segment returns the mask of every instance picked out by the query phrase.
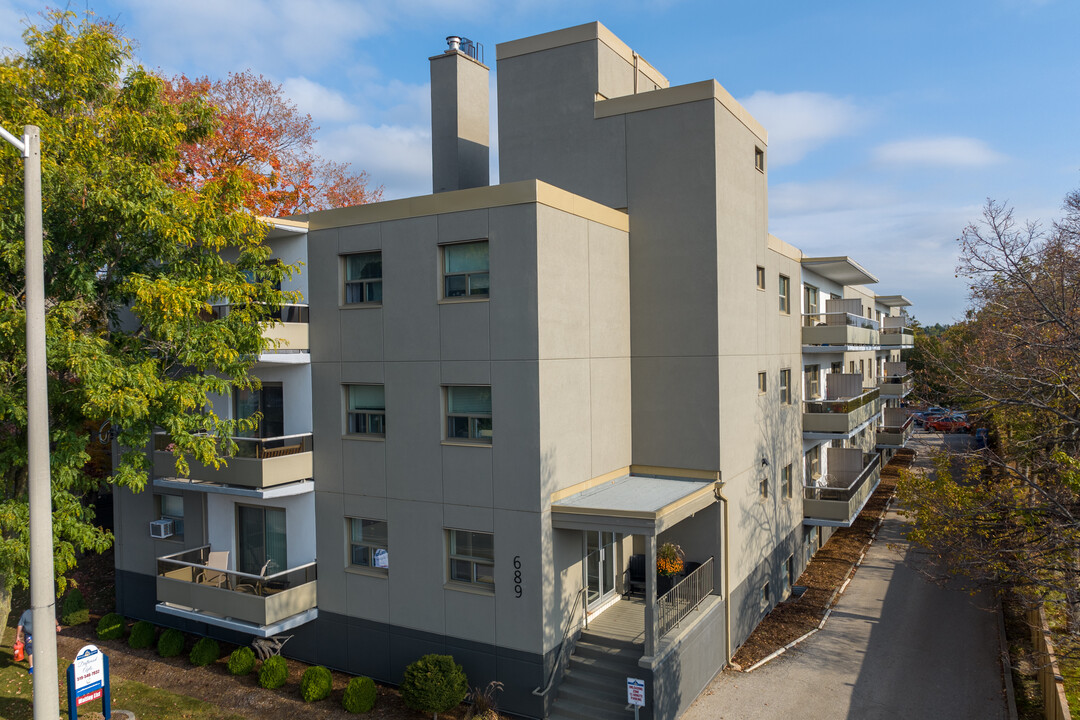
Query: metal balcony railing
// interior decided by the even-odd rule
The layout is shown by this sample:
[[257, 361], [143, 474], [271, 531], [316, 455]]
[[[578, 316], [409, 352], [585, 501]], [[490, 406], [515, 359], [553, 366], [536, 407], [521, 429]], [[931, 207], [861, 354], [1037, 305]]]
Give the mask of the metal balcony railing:
[[267, 572], [260, 575], [207, 566], [211, 545], [200, 546], [157, 558], [158, 569], [157, 576], [173, 580], [208, 585], [221, 589], [261, 596], [268, 596], [317, 581], [316, 562], [274, 572], [271, 563], [267, 564]]
[[[313, 451], [313, 434], [308, 433], [266, 438], [252, 438], [235, 436], [231, 438], [237, 445], [236, 452], [225, 457], [256, 459], [269, 459]], [[153, 447], [155, 451], [172, 452], [171, 437], [167, 432], [156, 432], [154, 436]]]
[[853, 479], [847, 473], [823, 475], [817, 482], [822, 484], [804, 485], [804, 500], [813, 500], [834, 501], [846, 503], [859, 493], [864, 483], [875, 474], [880, 464], [881, 456], [877, 453], [864, 453], [864, 467]]
[[880, 391], [877, 387], [866, 391], [859, 395], [851, 398], [829, 399], [804, 402], [804, 413], [823, 413], [832, 414], [841, 413], [848, 414], [879, 399]]
[[[305, 304], [284, 304], [270, 309], [270, 315], [268, 319], [288, 323], [309, 323], [309, 306]], [[210, 315], [212, 320], [226, 317], [232, 309], [243, 307], [242, 305], [221, 304], [212, 306]]]
[[852, 313], [842, 312], [819, 312], [803, 314], [803, 324], [808, 327], [829, 326], [843, 326], [856, 327], [876, 331], [881, 327], [878, 321]]
[[675, 627], [701, 603], [714, 590], [714, 577], [713, 558], [711, 557], [691, 572], [657, 601], [659, 638], [663, 636]]

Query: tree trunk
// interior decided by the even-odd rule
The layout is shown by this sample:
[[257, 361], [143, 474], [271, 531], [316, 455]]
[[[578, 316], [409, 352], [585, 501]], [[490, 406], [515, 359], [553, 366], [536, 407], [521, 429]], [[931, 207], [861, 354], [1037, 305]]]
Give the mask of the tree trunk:
[[12, 593], [7, 587], [7, 577], [0, 574], [0, 644], [2, 644], [4, 631], [6, 631], [8, 618], [10, 614], [12, 597]]

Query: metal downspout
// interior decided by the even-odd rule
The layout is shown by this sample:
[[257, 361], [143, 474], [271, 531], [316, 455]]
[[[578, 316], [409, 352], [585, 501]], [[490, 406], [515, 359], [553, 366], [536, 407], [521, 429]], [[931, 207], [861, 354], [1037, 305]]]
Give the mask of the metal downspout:
[[716, 498], [723, 503], [723, 513], [722, 517], [723, 527], [722, 547], [725, 612], [725, 663], [729, 665], [732, 658], [731, 617], [731, 593], [729, 577], [730, 571], [730, 551], [728, 513], [729, 502], [723, 495], [719, 482], [714, 490]]

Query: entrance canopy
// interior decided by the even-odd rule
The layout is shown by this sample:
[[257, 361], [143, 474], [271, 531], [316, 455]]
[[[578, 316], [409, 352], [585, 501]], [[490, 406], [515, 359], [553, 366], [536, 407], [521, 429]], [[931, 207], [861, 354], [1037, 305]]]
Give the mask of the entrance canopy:
[[629, 534], [654, 536], [718, 501], [715, 492], [721, 483], [713, 480], [676, 479], [633, 475], [628, 475], [586, 490], [551, 503], [552, 526], [557, 529], [582, 530], [603, 530]]

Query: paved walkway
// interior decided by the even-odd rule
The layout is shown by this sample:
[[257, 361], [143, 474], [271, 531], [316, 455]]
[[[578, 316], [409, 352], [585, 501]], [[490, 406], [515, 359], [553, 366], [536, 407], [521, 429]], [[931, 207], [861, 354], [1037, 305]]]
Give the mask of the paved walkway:
[[[930, 718], [1004, 720], [1008, 717], [999, 658], [998, 619], [984, 598], [932, 585], [918, 573], [919, 554], [908, 548], [902, 537], [904, 520], [891, 511], [863, 563], [822, 631], [772, 662], [748, 674], [726, 671], [716, 678], [685, 714], [683, 720], [858, 719], [899, 718], [916, 720]], [[934, 436], [920, 434], [919, 440], [929, 440]]]

